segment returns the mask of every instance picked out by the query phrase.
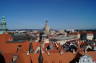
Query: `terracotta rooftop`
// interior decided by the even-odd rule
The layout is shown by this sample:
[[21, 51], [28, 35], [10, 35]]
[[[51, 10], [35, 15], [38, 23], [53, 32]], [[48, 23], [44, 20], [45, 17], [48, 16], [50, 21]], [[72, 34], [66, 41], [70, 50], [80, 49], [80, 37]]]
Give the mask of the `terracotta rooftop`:
[[[18, 57], [16, 63], [38, 63], [38, 58], [39, 54], [37, 52], [36, 54], [34, 53], [27, 54], [28, 49], [29, 51], [29, 46], [30, 42], [26, 41], [20, 43], [18, 42], [12, 43], [8, 43], [8, 41], [11, 36], [7, 34], [3, 34], [5, 35], [0, 35], [0, 51], [4, 57], [6, 62], [7, 63], [11, 63], [12, 61], [12, 57], [15, 55], [19, 56]], [[50, 50], [49, 53], [50, 51], [50, 55], [46, 54], [48, 53], [43, 53], [43, 63], [69, 63], [76, 57], [76, 53], [74, 54], [71, 52], [63, 52], [65, 53], [61, 55], [58, 51], [54, 49], [55, 50]], [[96, 61], [96, 55], [95, 57], [96, 52], [94, 51], [92, 51], [85, 53], [91, 56], [92, 56], [93, 60]], [[38, 43], [32, 43], [32, 46], [34, 50], [39, 46], [40, 46], [40, 43], [36, 42]], [[80, 51], [77, 51], [82, 55], [84, 55], [84, 52]], [[17, 52], [17, 50], [18, 46], [20, 50]], [[56, 53], [51, 53], [51, 52], [55, 52]]]

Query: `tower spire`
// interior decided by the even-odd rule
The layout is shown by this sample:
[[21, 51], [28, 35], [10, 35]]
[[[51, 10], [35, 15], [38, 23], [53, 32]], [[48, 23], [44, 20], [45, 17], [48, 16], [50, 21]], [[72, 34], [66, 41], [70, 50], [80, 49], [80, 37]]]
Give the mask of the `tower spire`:
[[45, 24], [48, 25], [48, 20], [47, 21], [46, 19]]
[[45, 34], [49, 34], [49, 31], [48, 20], [45, 21], [44, 32]]

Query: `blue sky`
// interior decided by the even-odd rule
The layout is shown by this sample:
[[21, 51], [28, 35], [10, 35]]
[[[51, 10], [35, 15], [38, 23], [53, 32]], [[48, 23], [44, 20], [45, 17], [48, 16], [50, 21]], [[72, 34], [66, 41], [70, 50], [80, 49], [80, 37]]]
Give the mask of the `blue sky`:
[[48, 22], [51, 28], [56, 29], [66, 29], [75, 28], [73, 29], [80, 28], [78, 29], [87, 28], [96, 28], [96, 0], [0, 0], [0, 19], [2, 16], [6, 16], [8, 25], [7, 25], [9, 29], [19, 29], [21, 28], [26, 29], [24, 28], [28, 29], [33, 28], [31, 29], [36, 29], [40, 28], [39, 29], [43, 28], [45, 20], [48, 20]]

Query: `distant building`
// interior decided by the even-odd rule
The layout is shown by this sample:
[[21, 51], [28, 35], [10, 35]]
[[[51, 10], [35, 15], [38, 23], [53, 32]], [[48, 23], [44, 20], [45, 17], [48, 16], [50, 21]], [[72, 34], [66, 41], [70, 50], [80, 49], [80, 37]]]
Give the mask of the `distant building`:
[[87, 40], [87, 34], [85, 33], [81, 33], [80, 36], [80, 40]]
[[94, 33], [87, 33], [87, 39], [89, 40], [93, 40], [94, 35], [92, 34]]
[[50, 35], [53, 35], [57, 32], [55, 30], [50, 30]]
[[59, 30], [58, 32], [63, 34], [64, 32], [64, 30]]
[[80, 39], [80, 33], [77, 33], [77, 38]]
[[96, 40], [96, 33], [94, 33], [93, 41], [94, 40]]

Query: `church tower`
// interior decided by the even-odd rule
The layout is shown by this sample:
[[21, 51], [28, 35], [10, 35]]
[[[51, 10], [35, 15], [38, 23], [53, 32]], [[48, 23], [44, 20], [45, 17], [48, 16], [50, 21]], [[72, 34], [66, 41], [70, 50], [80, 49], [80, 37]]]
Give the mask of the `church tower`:
[[45, 34], [49, 34], [50, 30], [48, 24], [48, 20], [45, 21], [44, 32]]
[[0, 28], [0, 34], [2, 34], [6, 32], [7, 30], [7, 26], [5, 25], [7, 25], [6, 21], [6, 17], [4, 15], [1, 19]]

